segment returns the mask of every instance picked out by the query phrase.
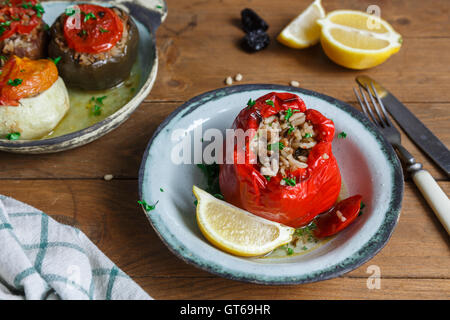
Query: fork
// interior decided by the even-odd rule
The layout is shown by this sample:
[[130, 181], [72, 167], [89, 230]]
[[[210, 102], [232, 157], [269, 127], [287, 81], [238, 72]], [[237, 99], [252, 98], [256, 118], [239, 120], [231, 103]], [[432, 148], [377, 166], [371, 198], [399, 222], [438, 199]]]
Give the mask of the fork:
[[[446, 230], [450, 235], [450, 200], [428, 171], [423, 168], [422, 164], [418, 163], [412, 155], [402, 146], [400, 133], [397, 128], [393, 125], [379, 96], [372, 82], [370, 88], [359, 85], [359, 95], [357, 90], [353, 88], [356, 97], [364, 113], [380, 130], [384, 136], [397, 152], [398, 155], [406, 170], [411, 176], [414, 182]], [[363, 88], [368, 94], [370, 101], [366, 98]]]

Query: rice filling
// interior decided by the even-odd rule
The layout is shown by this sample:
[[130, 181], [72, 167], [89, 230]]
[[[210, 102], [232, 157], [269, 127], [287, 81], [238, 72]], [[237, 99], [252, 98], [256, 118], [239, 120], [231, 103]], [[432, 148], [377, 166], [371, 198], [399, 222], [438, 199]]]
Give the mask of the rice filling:
[[[280, 172], [283, 178], [287, 178], [290, 172], [294, 171], [300, 168], [308, 168], [307, 162], [310, 150], [317, 144], [315, 131], [311, 122], [307, 120], [304, 113], [289, 108], [287, 111], [282, 111], [269, 117], [263, 119], [260, 124], [254, 139], [251, 143], [250, 147], [254, 153], [258, 155], [257, 159], [260, 166], [260, 173], [267, 177], [274, 177]], [[282, 185], [285, 181], [281, 180]]]

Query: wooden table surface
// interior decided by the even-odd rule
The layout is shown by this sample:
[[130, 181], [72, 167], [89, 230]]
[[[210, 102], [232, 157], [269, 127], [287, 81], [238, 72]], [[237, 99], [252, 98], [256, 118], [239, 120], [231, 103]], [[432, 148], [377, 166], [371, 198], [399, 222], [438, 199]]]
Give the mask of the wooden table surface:
[[[380, 5], [382, 15], [404, 38], [403, 46], [399, 53], [382, 65], [363, 72], [344, 69], [332, 63], [318, 46], [299, 51], [282, 46], [274, 40], [279, 31], [298, 13], [306, 7], [311, 0], [283, 1], [206, 0], [182, 1], [168, 0], [169, 12], [167, 19], [157, 31], [157, 44], [159, 55], [159, 74], [151, 94], [126, 123], [108, 135], [86, 146], [59, 154], [39, 155], [19, 155], [0, 153], [0, 192], [39, 208], [59, 221], [78, 226], [108, 256], [151, 295], [159, 299], [450, 299], [450, 242], [448, 236], [411, 181], [406, 181], [401, 218], [392, 238], [384, 249], [371, 260], [359, 268], [338, 278], [312, 284], [289, 286], [263, 286], [227, 280], [205, 272], [185, 263], [170, 253], [155, 233], [138, 205], [138, 170], [145, 147], [157, 126], [177, 107], [185, 101], [208, 90], [224, 87], [224, 78], [240, 73], [245, 77], [241, 83], [271, 83], [287, 85], [292, 80], [298, 80], [303, 88], [318, 91], [355, 105], [352, 89], [356, 75], [367, 74], [380, 81], [413, 111], [446, 145], [450, 145], [449, 113], [450, 109], [450, 2], [445, 0], [381, 1], [322, 0], [326, 10], [345, 9], [365, 10], [371, 4]], [[269, 48], [256, 54], [248, 54], [239, 49], [238, 44], [244, 33], [239, 28], [240, 11], [246, 7], [254, 8], [269, 23], [272, 42]], [[450, 181], [403, 135], [404, 144], [432, 174], [446, 193], [450, 193]], [[378, 265], [381, 270], [381, 288], [369, 290], [366, 285], [369, 265]], [[104, 174], [114, 174], [113, 181], [104, 181]]]

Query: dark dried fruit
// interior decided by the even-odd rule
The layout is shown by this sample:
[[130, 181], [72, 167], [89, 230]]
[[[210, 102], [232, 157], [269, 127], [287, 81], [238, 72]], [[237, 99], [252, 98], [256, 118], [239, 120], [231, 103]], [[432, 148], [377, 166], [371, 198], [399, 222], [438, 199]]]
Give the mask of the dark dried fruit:
[[241, 11], [241, 18], [243, 30], [247, 33], [251, 32], [252, 31], [261, 30], [266, 31], [268, 28], [268, 24], [252, 10], [247, 8]]
[[247, 51], [253, 52], [261, 50], [265, 48], [269, 45], [270, 41], [270, 39], [268, 35], [265, 31], [261, 30], [254, 30], [256, 31], [251, 31], [247, 33], [243, 40], [243, 45], [244, 49], [249, 50]]

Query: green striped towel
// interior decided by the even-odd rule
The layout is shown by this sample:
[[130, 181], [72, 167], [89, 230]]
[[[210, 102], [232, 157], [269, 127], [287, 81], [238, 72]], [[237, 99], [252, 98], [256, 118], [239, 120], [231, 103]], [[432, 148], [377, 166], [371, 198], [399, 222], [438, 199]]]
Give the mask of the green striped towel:
[[32, 207], [11, 198], [0, 195], [0, 299], [85, 299], [152, 299], [137, 284], [114, 264], [78, 229], [58, 223], [47, 215]]

